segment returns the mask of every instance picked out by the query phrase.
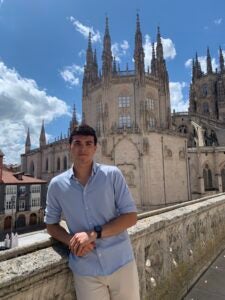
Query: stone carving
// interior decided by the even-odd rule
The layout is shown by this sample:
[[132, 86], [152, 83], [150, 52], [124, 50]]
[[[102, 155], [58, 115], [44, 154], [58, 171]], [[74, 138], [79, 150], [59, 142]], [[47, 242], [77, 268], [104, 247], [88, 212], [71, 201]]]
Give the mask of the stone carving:
[[185, 153], [184, 149], [183, 149], [179, 151], [179, 158], [181, 159], [185, 159]]
[[219, 146], [218, 140], [216, 134], [214, 130], [210, 130], [206, 128], [204, 134], [204, 138], [205, 146]]
[[164, 154], [165, 158], [172, 158], [173, 154], [171, 149], [169, 149], [166, 145], [164, 148]]

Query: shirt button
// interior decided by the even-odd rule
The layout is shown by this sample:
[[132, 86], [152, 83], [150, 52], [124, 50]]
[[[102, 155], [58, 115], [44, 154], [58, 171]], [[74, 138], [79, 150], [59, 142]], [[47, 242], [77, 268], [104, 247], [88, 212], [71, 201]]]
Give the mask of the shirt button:
[[88, 207], [86, 207], [86, 210], [88, 210]]
[[101, 253], [99, 253], [98, 256], [101, 257]]

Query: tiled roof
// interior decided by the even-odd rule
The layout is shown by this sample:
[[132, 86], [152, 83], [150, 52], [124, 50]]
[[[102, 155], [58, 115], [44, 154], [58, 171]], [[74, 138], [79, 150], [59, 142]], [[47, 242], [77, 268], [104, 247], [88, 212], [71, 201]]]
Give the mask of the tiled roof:
[[20, 180], [14, 176], [16, 175], [11, 171], [3, 169], [2, 176], [2, 183], [9, 184], [33, 184], [42, 184], [46, 183], [46, 181], [32, 177], [24, 175], [22, 175], [22, 180]]

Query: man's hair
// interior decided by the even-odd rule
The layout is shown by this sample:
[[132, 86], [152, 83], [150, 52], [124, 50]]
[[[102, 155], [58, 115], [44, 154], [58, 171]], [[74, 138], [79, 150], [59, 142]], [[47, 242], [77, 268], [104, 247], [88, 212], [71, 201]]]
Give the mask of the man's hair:
[[69, 144], [71, 144], [74, 136], [80, 135], [85, 136], [93, 136], [94, 138], [94, 145], [98, 144], [97, 143], [97, 138], [95, 130], [90, 126], [86, 124], [82, 124], [78, 126], [73, 129], [70, 135], [69, 140]]

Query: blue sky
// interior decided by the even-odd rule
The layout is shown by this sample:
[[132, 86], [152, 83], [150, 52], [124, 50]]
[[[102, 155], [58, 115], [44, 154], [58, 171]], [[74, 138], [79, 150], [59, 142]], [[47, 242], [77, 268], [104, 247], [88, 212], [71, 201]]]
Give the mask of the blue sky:
[[218, 49], [220, 45], [225, 51], [225, 0], [191, 0], [187, 1], [173, 0], [144, 1], [128, 0], [105, 1], [101, 0], [0, 0], [0, 147], [5, 154], [5, 163], [11, 163], [20, 162], [19, 154], [24, 152], [24, 144], [27, 128], [30, 127], [32, 146], [37, 148], [42, 120], [44, 119], [48, 141], [52, 141], [61, 134], [66, 134], [71, 116], [73, 104], [76, 104], [78, 114], [81, 115], [81, 90], [83, 66], [85, 62], [85, 53], [87, 45], [87, 36], [90, 29], [93, 35], [93, 48], [97, 48], [98, 62], [101, 67], [102, 42], [105, 24], [105, 16], [108, 15], [113, 52], [119, 64], [121, 70], [126, 68], [127, 62], [130, 69], [134, 69], [132, 60], [134, 48], [134, 39], [136, 16], [137, 10], [140, 16], [146, 67], [151, 63], [151, 43], [155, 42], [157, 26], [160, 26], [161, 33], [170, 81], [171, 101], [172, 108], [181, 111], [187, 110], [188, 91], [191, 78], [191, 60], [197, 51], [204, 71], [207, 45], [209, 46], [214, 68], [218, 67]]

